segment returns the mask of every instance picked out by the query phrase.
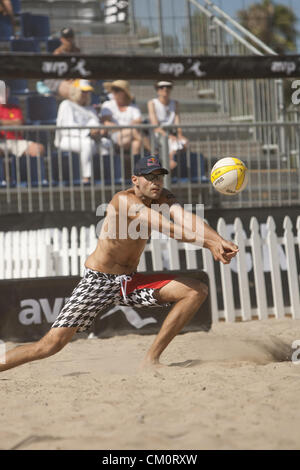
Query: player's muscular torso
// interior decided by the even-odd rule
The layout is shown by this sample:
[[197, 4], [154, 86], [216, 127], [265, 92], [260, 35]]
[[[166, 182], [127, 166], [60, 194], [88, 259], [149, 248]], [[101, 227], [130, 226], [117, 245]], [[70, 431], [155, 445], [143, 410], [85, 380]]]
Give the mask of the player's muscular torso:
[[[169, 191], [163, 189], [159, 199], [151, 201], [151, 200], [144, 201], [135, 195], [134, 188], [130, 188], [129, 190], [120, 192], [116, 194], [110, 203], [107, 209], [107, 213], [102, 226], [96, 249], [87, 259], [85, 265], [88, 268], [109, 274], [129, 274], [137, 270], [140, 258], [151, 232], [144, 227], [142, 228], [142, 236], [138, 234], [141, 230], [139, 224], [135, 224], [135, 222], [129, 214], [134, 214], [137, 208], [146, 206], [150, 207], [151, 203], [160, 205], [167, 202], [169, 204], [170, 200]], [[138, 237], [134, 239], [131, 237]]]

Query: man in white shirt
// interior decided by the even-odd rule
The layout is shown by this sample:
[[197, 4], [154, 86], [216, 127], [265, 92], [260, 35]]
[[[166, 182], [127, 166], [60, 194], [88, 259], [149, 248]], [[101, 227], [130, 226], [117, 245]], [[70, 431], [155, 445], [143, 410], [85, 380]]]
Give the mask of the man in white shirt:
[[95, 109], [89, 105], [90, 101], [90, 92], [94, 90], [89, 81], [81, 79], [74, 82], [70, 98], [61, 102], [58, 110], [57, 121], [56, 123], [57, 127], [67, 127], [76, 126], [83, 127], [83, 129], [67, 129], [57, 130], [54, 143], [56, 147], [62, 151], [67, 151], [78, 152], [80, 157], [83, 182], [87, 184], [90, 180], [91, 174], [92, 157], [99, 149], [99, 145], [97, 145], [96, 140], [100, 140], [100, 149], [101, 155], [108, 154], [109, 141], [103, 135], [104, 131], [99, 129], [89, 129], [92, 127], [99, 127], [100, 123]]
[[[136, 105], [132, 104], [133, 97], [130, 91], [130, 87], [128, 82], [124, 80], [117, 80], [113, 82], [104, 84], [106, 90], [112, 93], [112, 99], [104, 102], [101, 109], [101, 122], [106, 126], [112, 126], [117, 125], [122, 126], [140, 124], [142, 123], [142, 117], [140, 109]], [[114, 143], [126, 150], [132, 149], [132, 154], [135, 155], [140, 153], [142, 142], [142, 135], [137, 129], [123, 129], [119, 131], [115, 129], [111, 133], [111, 138]], [[150, 145], [144, 138], [144, 146], [150, 151]]]

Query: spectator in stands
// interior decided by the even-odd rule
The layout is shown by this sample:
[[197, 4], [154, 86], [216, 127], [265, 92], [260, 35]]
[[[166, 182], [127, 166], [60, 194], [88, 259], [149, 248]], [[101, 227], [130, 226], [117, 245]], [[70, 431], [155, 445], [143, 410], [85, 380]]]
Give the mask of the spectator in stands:
[[[18, 157], [25, 155], [33, 157], [41, 156], [45, 154], [45, 150], [42, 144], [27, 140], [24, 139], [20, 131], [7, 130], [2, 130], [0, 133], [0, 154], [4, 155], [6, 151]], [[19, 106], [12, 104], [0, 104], [0, 124], [3, 126], [18, 126], [23, 125], [24, 121], [22, 111]], [[9, 88], [7, 85], [6, 90], [6, 103], [9, 103]]]
[[12, 0], [0, 0], [0, 15], [7, 16], [11, 17], [10, 18], [14, 34], [15, 36], [16, 30], [16, 23], [14, 15], [13, 7], [11, 1]]
[[[178, 102], [170, 98], [171, 92], [173, 87], [173, 83], [168, 81], [158, 81], [155, 86], [157, 93], [157, 98], [148, 101], [148, 109], [150, 124], [159, 126], [155, 129], [155, 133], [158, 143], [160, 142], [162, 137], [167, 135], [167, 132], [163, 129], [163, 125], [180, 125], [179, 112], [179, 107]], [[188, 142], [187, 138], [183, 136], [181, 128], [178, 128], [173, 131], [168, 131], [169, 158], [170, 160], [170, 170], [176, 167], [177, 163], [173, 158], [178, 151], [187, 149]]]
[[100, 127], [99, 119], [95, 110], [90, 104], [91, 98], [91, 92], [93, 88], [88, 80], [75, 80], [71, 90], [70, 99], [62, 101], [59, 106], [56, 127], [73, 126], [87, 127], [85, 129], [57, 130], [55, 136], [55, 146], [62, 151], [67, 151], [78, 152], [80, 155], [83, 183], [89, 183], [91, 175], [92, 156], [98, 151], [97, 141], [100, 145], [100, 151], [102, 155], [107, 154], [110, 143], [103, 135], [104, 131], [96, 129], [89, 129], [89, 127]]
[[[53, 94], [60, 98], [69, 99], [72, 85], [73, 85], [74, 81], [73, 79], [66, 80], [52, 79], [48, 79], [46, 80], [37, 82], [36, 86], [37, 90], [40, 94], [49, 95]], [[65, 27], [61, 31], [61, 35], [60, 39], [61, 43], [61, 46], [54, 50], [53, 54], [55, 55], [76, 54], [81, 53], [80, 49], [76, 46], [75, 41], [75, 37], [73, 29]]]
[[[110, 83], [106, 82], [104, 86], [106, 90], [112, 93], [112, 98], [102, 104], [101, 113], [101, 122], [106, 126], [110, 126], [117, 125], [121, 126], [141, 124], [142, 122], [142, 115], [140, 110], [136, 105], [132, 103], [133, 97], [130, 91], [130, 86], [128, 82], [124, 80], [117, 80]], [[135, 155], [140, 154], [143, 138], [141, 133], [135, 129], [122, 129], [121, 131], [113, 130], [107, 134], [109, 134], [114, 144], [127, 150], [132, 149], [132, 154]], [[150, 144], [148, 139], [144, 138], [144, 147], [150, 151]]]
[[54, 50], [53, 54], [56, 55], [72, 54], [81, 52], [79, 48], [76, 46], [75, 41], [75, 35], [73, 29], [71, 28], [66, 27], [61, 30], [61, 36], [60, 38], [61, 44], [58, 48]]

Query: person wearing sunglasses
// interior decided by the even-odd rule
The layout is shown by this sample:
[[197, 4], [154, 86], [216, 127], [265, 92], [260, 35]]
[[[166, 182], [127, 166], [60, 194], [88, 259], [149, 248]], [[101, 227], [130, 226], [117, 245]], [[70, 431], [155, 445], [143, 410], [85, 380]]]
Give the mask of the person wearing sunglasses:
[[75, 334], [89, 329], [97, 316], [109, 306], [118, 305], [129, 307], [171, 307], [158, 333], [143, 359], [142, 367], [161, 366], [160, 356], [173, 339], [200, 309], [208, 294], [208, 286], [198, 279], [170, 273], [154, 273], [146, 274], [137, 272], [140, 259], [152, 231], [160, 232], [180, 242], [192, 243], [210, 250], [215, 260], [227, 265], [238, 252], [238, 247], [233, 243], [224, 239], [201, 218], [183, 208], [172, 193], [164, 187], [164, 177], [169, 171], [161, 166], [158, 156], [150, 155], [137, 161], [131, 180], [132, 186], [115, 194], [107, 207], [96, 248], [86, 259], [84, 275], [52, 325], [50, 331], [37, 342], [15, 348], [7, 352], [4, 361], [0, 356], [0, 372], [31, 361], [48, 357], [60, 351], [72, 338]]
[[168, 134], [169, 158], [169, 164], [171, 170], [177, 166], [177, 163], [174, 157], [180, 150], [186, 150], [188, 143], [188, 139], [182, 135], [182, 129], [178, 127], [173, 130], [169, 130], [167, 131], [163, 129], [163, 125], [174, 125], [178, 126], [180, 123], [178, 102], [170, 97], [173, 86], [173, 83], [168, 81], [160, 81], [156, 83], [155, 88], [157, 92], [157, 98], [148, 101], [148, 111], [150, 123], [153, 125], [157, 125], [155, 132], [156, 139], [158, 146], [161, 142], [161, 139]]

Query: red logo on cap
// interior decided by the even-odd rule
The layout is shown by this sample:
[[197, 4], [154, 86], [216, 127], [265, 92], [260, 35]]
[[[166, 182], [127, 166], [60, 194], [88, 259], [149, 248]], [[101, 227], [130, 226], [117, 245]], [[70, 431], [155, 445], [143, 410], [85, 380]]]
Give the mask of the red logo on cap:
[[147, 166], [149, 166], [158, 165], [159, 163], [157, 159], [153, 157], [152, 157], [148, 159], [147, 162]]

